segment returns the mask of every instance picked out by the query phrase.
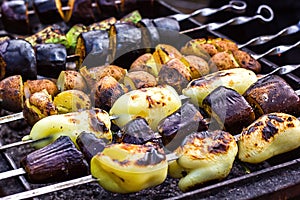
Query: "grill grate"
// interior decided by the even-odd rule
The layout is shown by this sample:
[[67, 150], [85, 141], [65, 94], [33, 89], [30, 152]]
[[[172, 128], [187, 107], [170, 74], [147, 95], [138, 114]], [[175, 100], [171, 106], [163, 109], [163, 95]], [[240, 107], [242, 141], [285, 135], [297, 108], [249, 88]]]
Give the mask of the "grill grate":
[[[178, 180], [169, 178], [162, 184], [154, 188], [148, 189], [137, 193], [122, 195], [109, 193], [100, 188], [97, 183], [91, 183], [83, 185], [41, 196], [38, 199], [120, 199], [128, 198], [133, 199], [152, 199], [156, 198], [161, 199], [186, 199], [190, 198], [215, 199], [219, 198], [228, 199], [250, 199], [254, 198], [261, 199], [270, 198], [274, 199], [291, 198], [300, 195], [300, 167], [299, 149], [273, 158], [267, 161], [257, 165], [253, 165], [242, 163], [236, 160], [233, 168], [226, 180], [209, 183], [197, 190], [185, 193], [183, 193], [178, 189], [177, 184]], [[287, 20], [282, 13], [275, 9], [275, 19], [269, 24], [254, 21], [244, 25], [224, 27], [217, 31], [210, 31], [204, 30], [188, 33], [187, 35], [193, 38], [212, 36], [229, 38], [241, 44], [259, 35], [266, 34], [273, 34], [290, 25], [296, 24], [300, 18], [299, 13], [295, 18], [289, 17]], [[260, 59], [263, 69], [263, 73], [267, 73], [279, 66], [289, 64], [300, 64], [300, 48], [295, 48], [279, 56], [270, 56]], [[22, 119], [5, 125], [1, 125], [0, 136], [1, 140], [3, 144], [19, 141], [24, 134], [28, 133], [29, 129]], [[37, 188], [45, 185], [38, 185], [28, 184], [22, 175], [20, 178], [14, 178], [0, 181], [0, 196], [4, 196], [33, 188]], [[33, 150], [29, 145], [22, 146], [10, 149], [3, 153], [0, 162], [1, 170], [4, 171], [15, 167], [9, 165], [11, 159], [14, 166], [18, 168], [20, 158]], [[158, 17], [165, 16], [179, 12], [188, 12], [182, 8], [178, 7], [178, 2], [174, 5], [173, 1], [167, 0], [154, 3], [156, 14], [142, 9], [141, 14], [145, 17], [153, 18]], [[223, 21], [239, 15], [225, 12], [206, 18], [200, 16], [193, 19], [181, 22], [181, 29], [184, 30], [206, 23], [217, 21]], [[262, 53], [271, 48], [277, 45], [284, 44], [293, 44], [300, 40], [300, 33], [289, 36], [285, 36], [260, 46], [243, 48], [251, 53]], [[285, 80], [289, 82], [294, 89], [300, 89], [300, 74], [299, 69], [292, 74], [284, 75]], [[258, 6], [248, 3], [247, 13], [250, 17]], [[219, 7], [229, 2], [227, 1], [220, 1], [216, 2], [210, 1], [212, 7]], [[283, 17], [288, 21], [284, 24], [277, 24], [277, 21]], [[299, 8], [300, 4], [296, 2], [295, 9]], [[22, 127], [22, 130], [16, 130], [16, 127]], [[277, 6], [275, 2], [271, 7]], [[247, 174], [247, 169], [252, 172]], [[272, 29], [267, 29], [273, 25]], [[10, 183], [8, 188], [6, 183]]]

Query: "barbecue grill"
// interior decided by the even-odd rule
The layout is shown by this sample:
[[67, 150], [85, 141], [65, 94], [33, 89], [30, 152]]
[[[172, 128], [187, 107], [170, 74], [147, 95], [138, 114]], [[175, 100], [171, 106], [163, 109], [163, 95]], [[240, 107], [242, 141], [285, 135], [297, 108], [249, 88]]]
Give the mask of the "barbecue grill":
[[[141, 191], [137, 193], [123, 195], [119, 194], [115, 194], [105, 191], [96, 183], [90, 183], [62, 190], [37, 197], [36, 199], [125, 199], [186, 199], [190, 198], [205, 199], [283, 199], [296, 198], [300, 196], [300, 149], [274, 157], [260, 164], [246, 164], [236, 160], [232, 170], [228, 177], [223, 180], [210, 182], [202, 186], [198, 189], [184, 193], [179, 190], [177, 184], [178, 180], [169, 178], [161, 185]], [[287, 27], [296, 24], [300, 27], [300, 15], [299, 11], [300, 5], [298, 1], [287, 0], [285, 1], [271, 1], [248, 1], [245, 13], [240, 13], [225, 11], [206, 17], [200, 16], [196, 16], [180, 22], [181, 30], [186, 30], [213, 22], [223, 22], [239, 16], [253, 16], [260, 5], [269, 3], [274, 12], [274, 19], [270, 22], [263, 22], [259, 20], [254, 20], [244, 24], [238, 25], [228, 25], [214, 31], [205, 29], [193, 31], [186, 33], [190, 38], [213, 37], [221, 37], [228, 38], [240, 44], [242, 44], [257, 36], [274, 34]], [[143, 17], [148, 18], [153, 18], [166, 16], [177, 13], [189, 13], [199, 8], [204, 7], [217, 8], [228, 3], [228, 1], [177, 1], [166, 0], [162, 1], [154, 1], [152, 7], [148, 7], [142, 6], [138, 8]], [[262, 72], [267, 73], [280, 66], [290, 64], [300, 64], [300, 49], [296, 47], [280, 55], [265, 56], [259, 60], [262, 65]], [[9, 170], [20, 167], [19, 164], [20, 158], [34, 150], [30, 145], [22, 145], [24, 146], [15, 147], [0, 153], [0, 172]], [[5, 144], [20, 141], [23, 136], [29, 132], [29, 128], [24, 120], [16, 121], [1, 125], [0, 143]], [[0, 196], [2, 197], [28, 190], [41, 187], [47, 184], [29, 184], [23, 176], [15, 178], [11, 178], [0, 181]], [[247, 46], [244, 50], [253, 54], [261, 54], [274, 47], [280, 45], [292, 45], [296, 43], [300, 40], [300, 32], [295, 34], [279, 37], [263, 45], [251, 46]], [[282, 76], [295, 90], [300, 89], [300, 70], [298, 69], [292, 73]], [[3, 110], [1, 114], [6, 115], [10, 113]], [[35, 25], [39, 26], [37, 20]]]

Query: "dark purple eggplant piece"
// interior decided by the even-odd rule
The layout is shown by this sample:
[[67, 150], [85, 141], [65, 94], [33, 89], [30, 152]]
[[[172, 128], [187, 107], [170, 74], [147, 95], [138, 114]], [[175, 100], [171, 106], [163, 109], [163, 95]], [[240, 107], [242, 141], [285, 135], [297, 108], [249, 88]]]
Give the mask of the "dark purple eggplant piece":
[[77, 40], [77, 46], [76, 44], [75, 54], [79, 54], [80, 56], [79, 62], [78, 64], [79, 68], [82, 65], [88, 67], [88, 68], [93, 67], [104, 65], [106, 63], [107, 57], [110, 53], [109, 48], [109, 36], [107, 31], [103, 30], [94, 30], [96, 31], [92, 31], [81, 33]]
[[92, 133], [87, 132], [83, 132], [81, 133], [80, 133], [76, 140], [76, 142], [80, 150], [83, 154], [85, 158], [89, 163], [91, 159], [92, 159], [92, 157], [98, 153], [102, 152], [106, 145], [109, 141], [103, 138], [98, 138]]
[[141, 55], [141, 52], [139, 51], [141, 47], [142, 37], [141, 29], [137, 28], [133, 23], [128, 22], [124, 22], [122, 23], [117, 23], [112, 26], [110, 32], [110, 34], [115, 34], [115, 39], [112, 39], [116, 41], [116, 42], [114, 47], [110, 47], [114, 49], [113, 50], [114, 64], [125, 68], [131, 65], [132, 62], [140, 55]]
[[30, 79], [32, 80], [37, 79], [37, 71], [35, 51], [34, 50], [30, 43], [22, 39], [14, 39], [10, 40], [7, 40], [1, 43], [0, 44], [0, 56], [4, 62], [0, 62], [0, 64], [1, 72], [4, 68], [5, 72], [5, 77], [6, 77], [19, 74], [20, 75], [21, 75], [24, 81]]
[[212, 129], [221, 129], [221, 131], [224, 127], [226, 131], [232, 134], [237, 134], [241, 133], [242, 129], [247, 126], [255, 120], [255, 115], [253, 109], [243, 96], [238, 93], [234, 90], [221, 86], [212, 91], [203, 101], [203, 107], [206, 112], [212, 117], [210, 127]]
[[142, 48], [146, 48], [148, 53], [149, 52], [151, 51], [151, 49], [155, 49], [156, 45], [158, 45], [160, 41], [159, 33], [153, 22], [153, 20], [145, 18], [144, 18], [137, 23], [137, 26], [141, 29], [142, 33]]
[[118, 13], [120, 13], [119, 6], [117, 5], [115, 0], [97, 0], [96, 2], [99, 10], [100, 10], [101, 15], [103, 15], [105, 17], [118, 16]]
[[300, 116], [300, 98], [288, 83], [282, 78], [276, 75], [270, 75], [259, 79], [258, 81], [248, 88], [246, 92], [243, 94], [246, 99], [254, 109], [256, 117], [273, 112], [281, 112], [289, 114], [296, 116]]
[[30, 31], [29, 20], [27, 12], [27, 4], [22, 0], [18, 0], [14, 1], [4, 1], [1, 6], [2, 21], [4, 26], [5, 30], [11, 33], [20, 34], [28, 34]]
[[88, 25], [94, 22], [95, 20], [95, 18], [92, 5], [92, 1], [90, 0], [69, 0], [68, 4], [72, 8], [66, 13], [65, 17], [65, 21], [71, 26], [76, 24], [81, 23], [85, 25]]
[[74, 144], [68, 136], [60, 136], [57, 140], [41, 149], [35, 151], [31, 153], [22, 159], [21, 162], [22, 167], [25, 169], [28, 180], [32, 183], [47, 183], [64, 181], [84, 176], [89, 173], [89, 169], [87, 161], [84, 158], [83, 154], [76, 148]]
[[60, 15], [57, 8], [55, 0], [34, 0], [33, 2], [33, 6], [36, 13], [39, 18], [40, 22], [44, 24], [51, 24], [62, 21], [63, 20]]
[[65, 46], [61, 44], [37, 44], [35, 48], [36, 52], [37, 68], [37, 72], [38, 74], [46, 77], [57, 78], [61, 72], [62, 71], [66, 70], [66, 64], [67, 52]]
[[144, 118], [137, 118], [129, 122], [123, 127], [122, 127], [120, 131], [114, 135], [114, 141], [118, 143], [140, 144], [144, 144], [148, 142], [153, 142], [158, 144], [162, 143], [160, 141], [161, 136], [158, 136], [160, 135], [154, 133], [154, 131], [150, 128], [148, 124]]
[[186, 136], [194, 132], [207, 130], [208, 128], [207, 123], [203, 120], [204, 118], [196, 107], [192, 104], [186, 101], [179, 109], [159, 122], [158, 127], [158, 131], [162, 137], [162, 141], [166, 148], [172, 151], [179, 147]]
[[179, 33], [180, 29], [179, 22], [173, 18], [165, 17], [160, 17], [162, 18], [157, 18], [153, 20], [153, 22], [159, 33], [160, 39], [160, 43], [173, 45], [173, 46], [177, 47], [178, 41], [180, 35]]

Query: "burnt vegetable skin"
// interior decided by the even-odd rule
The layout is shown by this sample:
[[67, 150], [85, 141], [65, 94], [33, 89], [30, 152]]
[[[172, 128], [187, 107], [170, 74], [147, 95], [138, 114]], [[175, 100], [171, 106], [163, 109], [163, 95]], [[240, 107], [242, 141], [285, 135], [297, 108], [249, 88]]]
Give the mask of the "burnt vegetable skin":
[[58, 22], [62, 20], [62, 18], [59, 13], [56, 5], [56, 1], [54, 0], [34, 0], [33, 3], [34, 9], [39, 18], [40, 22], [44, 24], [52, 24]]
[[298, 116], [300, 115], [300, 99], [299, 97], [292, 88], [285, 80], [280, 77], [276, 75], [270, 75], [272, 76], [267, 76], [260, 78], [257, 82], [250, 86], [248, 90], [244, 94], [246, 99], [254, 109], [256, 115], [259, 116], [269, 113], [274, 112], [282, 112], [293, 115]]
[[60, 136], [57, 140], [43, 148], [35, 151], [29, 154], [21, 160], [21, 164], [27, 173], [26, 175], [31, 183], [48, 183], [55, 182], [64, 181], [84, 176], [89, 173], [89, 169], [88, 164], [84, 158], [83, 154], [77, 150], [74, 144], [69, 137], [65, 136]]
[[158, 125], [158, 131], [162, 138], [163, 143], [166, 148], [172, 151], [179, 147], [186, 136], [194, 132], [207, 130], [208, 126], [203, 117], [197, 108], [192, 104], [186, 101], [180, 108], [170, 115], [160, 121]]
[[242, 95], [241, 95], [234, 90], [227, 88], [223, 86], [220, 86], [210, 93], [203, 101], [203, 106], [205, 111], [212, 117], [212, 122], [211, 120], [210, 127], [217, 129], [224, 129], [232, 134], [239, 134], [243, 128], [247, 126], [255, 120], [255, 116], [254, 112], [252, 108]]
[[27, 12], [27, 6], [25, 2], [26, 1], [4, 1], [1, 6], [1, 10], [2, 20], [5, 30], [12, 33], [21, 34], [28, 34], [29, 32], [29, 20]]
[[71, 9], [66, 12], [64, 19], [64, 21], [70, 24], [82, 23], [86, 25], [91, 23], [94, 22], [95, 18], [93, 11], [92, 5], [92, 1], [90, 0], [69, 0], [68, 3], [68, 5]]
[[61, 71], [66, 70], [66, 64], [67, 52], [65, 46], [61, 44], [40, 44], [35, 47], [36, 52], [37, 68], [37, 72], [38, 74], [46, 77], [57, 78], [59, 75]]
[[23, 80], [31, 79], [32, 80], [37, 79], [37, 75], [36, 58], [34, 50], [32, 46], [26, 41], [22, 39], [14, 39], [10, 40], [7, 40], [1, 43], [0, 44], [0, 56], [4, 62], [0, 62], [1, 66], [0, 65], [1, 71], [5, 70], [5, 75], [6, 77], [18, 74], [22, 76]]

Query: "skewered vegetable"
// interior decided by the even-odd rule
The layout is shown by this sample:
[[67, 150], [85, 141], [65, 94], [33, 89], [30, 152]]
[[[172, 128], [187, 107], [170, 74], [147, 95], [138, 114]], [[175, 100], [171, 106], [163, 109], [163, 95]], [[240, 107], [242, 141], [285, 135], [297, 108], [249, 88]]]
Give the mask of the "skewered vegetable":
[[159, 86], [155, 87], [136, 90], [131, 91], [123, 95], [115, 101], [110, 111], [110, 115], [115, 115], [119, 117], [113, 121], [117, 126], [122, 127], [131, 120], [140, 117], [145, 118], [152, 130], [157, 130], [157, 126], [160, 120], [177, 110], [181, 105], [181, 101], [178, 95], [174, 89], [170, 86]]
[[184, 58], [188, 63], [190, 73], [192, 77], [192, 79], [196, 79], [208, 74], [209, 74], [210, 69], [207, 62], [203, 59], [197, 56], [191, 55], [186, 55], [188, 56], [184, 56]]
[[234, 137], [227, 132], [216, 130], [218, 131], [208, 132], [209, 131], [195, 133], [187, 136], [182, 145], [175, 151], [182, 156], [176, 161], [172, 161], [169, 165], [169, 175], [175, 178], [181, 178], [178, 185], [181, 190], [185, 192], [190, 190], [206, 182], [213, 180], [222, 179], [226, 177], [231, 170], [234, 161], [238, 151], [238, 148], [236, 143]]
[[150, 53], [146, 53], [140, 56], [132, 63], [130, 67], [130, 71], [145, 71], [151, 74], [156, 77], [158, 76], [159, 68], [158, 70], [157, 65], [153, 55]]
[[29, 32], [29, 20], [27, 12], [27, 4], [23, 1], [17, 0], [19, 1], [4, 1], [1, 6], [2, 20], [5, 30], [12, 33], [21, 34], [28, 34]]
[[81, 65], [82, 66], [93, 67], [103, 65], [107, 62], [107, 57], [109, 54], [109, 36], [107, 31], [103, 30], [98, 30], [94, 31], [84, 32], [78, 37], [75, 52], [75, 54], [78, 54], [80, 58], [79, 59], [77, 66], [79, 69]]
[[92, 6], [92, 1], [90, 0], [69, 0], [68, 2], [68, 6], [71, 8], [65, 13], [64, 20], [64, 21], [73, 24], [80, 23], [89, 24], [93, 22], [94, 22], [95, 18]]
[[74, 144], [69, 137], [65, 136], [60, 136], [57, 140], [41, 149], [35, 151], [29, 154], [22, 159], [21, 162], [22, 167], [25, 169], [27, 178], [29, 179], [31, 183], [48, 183], [68, 180], [86, 175], [89, 173], [89, 168], [87, 163], [84, 159], [83, 154], [77, 150]]
[[24, 94], [25, 98], [29, 98], [30, 96], [36, 92], [39, 92], [45, 89], [52, 97], [56, 96], [58, 93], [58, 88], [56, 84], [52, 81], [48, 79], [39, 79], [37, 80], [27, 80], [24, 84]]
[[48, 94], [47, 90], [41, 90], [43, 91], [33, 93], [30, 97], [26, 99], [23, 110], [23, 115], [27, 122], [30, 126], [34, 125], [37, 121], [41, 120], [41, 119], [51, 115], [55, 115], [58, 114], [58, 111], [52, 100], [52, 96]]
[[168, 150], [172, 151], [178, 148], [181, 144], [185, 137], [194, 132], [207, 130], [208, 128], [207, 123], [203, 120], [204, 118], [198, 110], [192, 103], [186, 102], [180, 108], [170, 115], [160, 121], [158, 125], [158, 132], [162, 137], [162, 141], [164, 145]]
[[110, 130], [110, 126], [111, 124], [108, 113], [100, 109], [94, 108], [94, 109], [64, 114], [58, 115], [54, 115], [46, 117], [37, 122], [32, 128], [29, 135], [24, 136], [22, 140], [26, 140], [31, 139], [35, 140], [43, 138], [51, 137], [52, 138], [46, 141], [42, 141], [35, 145], [36, 148], [40, 148], [52, 142], [60, 136], [63, 135], [69, 136], [75, 144], [78, 135], [83, 131], [88, 131], [96, 135], [96, 137], [103, 138], [110, 140], [112, 139], [112, 134]]
[[57, 78], [59, 75], [61, 71], [66, 70], [66, 66], [67, 52], [65, 46], [61, 44], [37, 44], [35, 48], [36, 56], [37, 72], [38, 74], [46, 77]]
[[91, 101], [88, 95], [83, 92], [84, 91], [76, 90], [67, 90], [60, 93], [54, 97], [54, 103], [57, 109], [59, 114], [64, 114], [78, 111], [83, 110], [87, 110], [91, 108]]
[[127, 193], [136, 192], [151, 187], [161, 184], [166, 179], [168, 166], [164, 152], [151, 144], [140, 145], [128, 144], [122, 143], [124, 144], [112, 144], [107, 146], [103, 151], [92, 158], [91, 163], [91, 172], [93, 176], [99, 179], [99, 184], [105, 189], [112, 192], [123, 193]]
[[[3, 59], [0, 59], [4, 62], [0, 62], [0, 66], [2, 73], [3, 71], [6, 73], [0, 75], [5, 75], [5, 78], [6, 77], [14, 75], [21, 75], [24, 80], [30, 79], [33, 80], [37, 78], [36, 56], [34, 50], [30, 44], [26, 41], [22, 39], [13, 39], [11, 40], [7, 40], [1, 43], [0, 44], [0, 57]], [[4, 77], [0, 77], [1, 79]]]
[[174, 58], [165, 63], [160, 70], [158, 76], [158, 83], [162, 85], [166, 84], [172, 86], [177, 92], [177, 93], [181, 94], [182, 89], [186, 87], [192, 78], [188, 67], [185, 66], [179, 59], [175, 58]]
[[141, 146], [142, 144], [146, 144], [148, 142], [158, 142], [161, 136], [154, 133], [154, 132], [149, 126], [145, 119], [141, 118], [136, 118], [127, 123], [126, 125], [122, 127], [120, 131], [117, 132], [114, 136], [114, 141], [117, 143], [140, 144]]
[[281, 112], [289, 114], [296, 116], [300, 116], [300, 99], [296, 93], [288, 83], [283, 79], [276, 75], [271, 75], [259, 79], [258, 81], [249, 87], [249, 89], [245, 91], [244, 95], [246, 99], [254, 109], [255, 113], [257, 117], [268, 113], [277, 112]]
[[127, 92], [127, 89], [114, 78], [111, 76], [105, 76], [102, 78], [96, 83], [91, 91], [91, 98], [94, 103], [94, 106], [100, 108], [104, 110], [109, 111], [110, 109], [118, 98], [123, 95]]
[[138, 21], [137, 26], [138, 27], [141, 29], [142, 33], [142, 47], [148, 49], [145, 51], [150, 52], [151, 50], [151, 48], [153, 48], [160, 43], [160, 38], [159, 33], [153, 22], [153, 20], [144, 18]]
[[109, 141], [104, 138], [98, 138], [92, 133], [83, 131], [83, 132], [80, 133], [76, 140], [76, 144], [77, 144], [80, 150], [83, 154], [85, 158], [89, 163], [94, 155], [95, 156], [98, 153], [102, 152], [103, 150], [109, 142]]
[[276, 155], [290, 151], [299, 147], [300, 143], [300, 124], [299, 120], [295, 117], [291, 115], [283, 113], [271, 113], [262, 116], [242, 131], [242, 134], [238, 142], [239, 151], [238, 156], [241, 161], [252, 163], [259, 163], [264, 161]]
[[56, 85], [57, 85], [59, 91], [64, 92], [62, 91], [71, 90], [77, 90], [84, 91], [84, 92], [88, 90], [87, 85], [87, 84], [84, 78], [79, 72], [71, 70], [66, 70], [68, 71], [61, 71], [60, 75], [58, 77]]
[[34, 0], [33, 2], [33, 6], [36, 13], [41, 23], [46, 24], [52, 24], [58, 22], [62, 20], [62, 18], [59, 12], [59, 4], [57, 7], [57, 1], [55, 0]]
[[140, 89], [142, 88], [153, 87], [157, 86], [157, 81], [155, 77], [149, 73], [145, 71], [132, 71], [126, 74], [123, 81], [125, 86], [131, 90]]
[[0, 82], [0, 92], [1, 108], [5, 108], [7, 110], [14, 112], [18, 112], [22, 111], [23, 105], [24, 90], [23, 89], [23, 81], [21, 76], [19, 75], [14, 75], [16, 76], [11, 76], [6, 78], [1, 81]]
[[252, 108], [242, 95], [231, 89], [221, 86], [211, 92], [203, 101], [203, 107], [206, 112], [212, 117], [210, 124], [210, 129], [218, 129], [222, 130], [225, 128], [226, 131], [232, 134], [239, 134], [243, 128], [247, 126], [255, 120], [255, 116], [254, 112]]
[[233, 89], [239, 93], [239, 94], [243, 94], [251, 85], [257, 81], [257, 76], [253, 71], [242, 68], [233, 68], [235, 69], [224, 70], [207, 75], [198, 79], [193, 80], [188, 84], [187, 88], [183, 89], [182, 93], [186, 96], [190, 97], [192, 102], [196, 105], [202, 106], [203, 99], [210, 93], [215, 89], [220, 86], [224, 86]]

